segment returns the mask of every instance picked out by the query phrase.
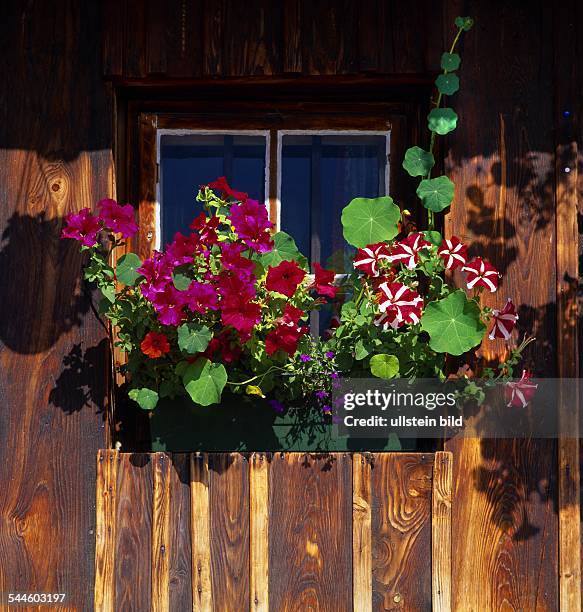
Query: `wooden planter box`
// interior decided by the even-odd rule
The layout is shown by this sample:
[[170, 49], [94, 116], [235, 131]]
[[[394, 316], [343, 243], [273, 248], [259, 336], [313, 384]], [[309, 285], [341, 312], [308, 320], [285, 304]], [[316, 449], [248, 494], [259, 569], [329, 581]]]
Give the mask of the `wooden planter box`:
[[286, 453], [135, 454], [104, 450], [97, 457], [97, 500], [95, 610], [245, 611], [318, 610], [450, 610], [451, 550], [452, 457], [450, 453], [421, 454], [405, 453], [334, 453], [326, 454]]

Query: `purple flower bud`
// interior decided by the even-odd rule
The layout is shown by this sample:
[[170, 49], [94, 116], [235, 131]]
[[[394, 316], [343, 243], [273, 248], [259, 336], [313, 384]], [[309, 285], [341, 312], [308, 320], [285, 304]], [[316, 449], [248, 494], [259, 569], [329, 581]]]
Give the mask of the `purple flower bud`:
[[305, 363], [305, 362], [309, 362], [311, 361], [311, 357], [309, 355], [305, 354], [301, 354], [300, 356], [300, 360]]
[[329, 359], [333, 359], [335, 355], [336, 354], [332, 351], [329, 351], [325, 353], [325, 357]]

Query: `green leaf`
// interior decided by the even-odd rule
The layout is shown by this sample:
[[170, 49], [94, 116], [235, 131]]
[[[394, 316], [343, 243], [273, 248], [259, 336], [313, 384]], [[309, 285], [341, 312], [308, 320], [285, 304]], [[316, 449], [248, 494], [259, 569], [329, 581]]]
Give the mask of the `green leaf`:
[[431, 230], [427, 230], [423, 232], [423, 234], [426, 240], [430, 242], [436, 246], [440, 246], [443, 240], [442, 235], [437, 231]]
[[433, 154], [417, 146], [409, 148], [406, 152], [402, 166], [407, 171], [409, 175], [414, 177], [419, 176], [426, 176], [434, 165], [435, 161]]
[[362, 339], [358, 339], [355, 345], [355, 356], [356, 360], [361, 360], [367, 357], [370, 353], [369, 348], [363, 343]]
[[222, 364], [214, 363], [205, 358], [200, 358], [194, 363], [190, 364], [185, 370], [182, 377], [184, 386], [193, 401], [199, 405], [206, 406], [217, 403], [220, 401], [222, 391], [227, 381], [227, 372]]
[[396, 377], [399, 372], [399, 360], [395, 355], [381, 354], [376, 354], [370, 360], [370, 365], [371, 373], [375, 376], [384, 379], [390, 379]]
[[388, 195], [374, 199], [362, 198], [353, 199], [343, 210], [341, 218], [344, 237], [349, 244], [358, 248], [362, 248], [368, 245], [389, 240], [395, 237], [398, 232], [398, 225], [401, 215], [400, 209]]
[[418, 196], [423, 202], [424, 207], [434, 212], [440, 212], [449, 206], [453, 200], [455, 187], [453, 183], [447, 176], [442, 176], [435, 178], [422, 180], [419, 185], [416, 192]]
[[269, 266], [275, 267], [283, 261], [297, 261], [303, 267], [307, 267], [307, 258], [301, 254], [293, 238], [285, 232], [279, 231], [273, 237], [274, 246], [271, 252], [263, 254], [260, 260], [261, 264], [265, 269]]
[[174, 272], [172, 275], [174, 287], [178, 290], [183, 291], [187, 290], [193, 280], [190, 277], [183, 273], [179, 272]]
[[459, 90], [459, 77], [455, 74], [450, 73], [448, 74], [442, 74], [438, 76], [435, 82], [439, 92], [445, 95], [452, 95]]
[[456, 128], [458, 116], [452, 108], [434, 108], [428, 115], [428, 129], [440, 135], [446, 135]]
[[474, 20], [470, 17], [464, 17], [458, 16], [455, 20], [455, 25], [459, 28], [465, 31], [469, 31], [472, 27], [474, 23]]
[[104, 297], [112, 304], [115, 300], [115, 286], [112, 284], [101, 285], [100, 289]]
[[140, 275], [137, 270], [142, 264], [142, 262], [136, 254], [132, 253], [128, 253], [122, 256], [119, 260], [116, 267], [116, 274], [118, 281], [126, 285], [133, 286]]
[[203, 352], [207, 347], [212, 337], [212, 334], [208, 327], [194, 323], [185, 323], [178, 327], [178, 344], [181, 350], [191, 354]]
[[441, 59], [441, 68], [449, 72], [457, 70], [461, 64], [461, 60], [460, 56], [456, 53], [446, 53], [448, 52], [442, 54]]
[[158, 394], [156, 391], [146, 388], [141, 388], [139, 389], [131, 389], [128, 394], [131, 399], [137, 402], [142, 409], [148, 410], [152, 410], [156, 407], [158, 400]]
[[480, 309], [474, 300], [468, 300], [464, 291], [460, 289], [455, 291], [445, 298], [428, 304], [421, 318], [421, 328], [429, 334], [430, 338], [429, 344], [432, 349], [439, 353], [448, 353], [454, 355], [460, 355], [479, 345], [482, 340], [486, 327], [480, 317]]

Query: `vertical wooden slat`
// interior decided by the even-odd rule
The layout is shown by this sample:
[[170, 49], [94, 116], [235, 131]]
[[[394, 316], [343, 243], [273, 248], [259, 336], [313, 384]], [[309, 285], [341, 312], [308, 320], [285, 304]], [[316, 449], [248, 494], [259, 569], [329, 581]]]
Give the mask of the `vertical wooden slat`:
[[372, 524], [373, 559], [372, 563], [373, 587], [373, 609], [407, 610], [411, 612], [431, 608], [431, 566], [429, 562], [431, 546], [431, 488], [433, 456], [403, 453], [379, 453], [374, 455], [374, 462], [371, 474]]
[[268, 586], [269, 578], [268, 572], [269, 552], [269, 466], [268, 457], [262, 453], [255, 453], [251, 456], [249, 477], [250, 509], [249, 513], [250, 523], [250, 610], [257, 612], [269, 612]]
[[170, 472], [171, 465], [169, 457], [164, 453], [159, 452], [152, 455], [153, 465], [153, 503], [152, 526], [152, 584], [151, 609], [155, 612], [169, 612], [169, 570], [170, 536]]
[[250, 598], [249, 591], [249, 466], [247, 457], [240, 453], [211, 453], [209, 457], [210, 523], [210, 538], [211, 564], [213, 579], [213, 603], [216, 610], [244, 610], [248, 607]]
[[300, 0], [283, 0], [283, 23], [283, 73], [301, 73], [303, 68], [301, 40], [301, 10], [302, 6]]
[[94, 604], [96, 612], [113, 612], [115, 595], [115, 544], [116, 534], [115, 527], [116, 505], [116, 484], [119, 453], [113, 450], [99, 450], [97, 456], [96, 514], [95, 542], [95, 565]]
[[104, 0], [102, 3], [102, 15], [103, 31], [102, 40], [103, 72], [104, 76], [118, 76], [122, 74], [123, 67], [124, 30], [125, 16], [125, 4], [124, 0]]
[[452, 568], [451, 529], [452, 503], [452, 470], [453, 454], [448, 452], [436, 452], [434, 460], [432, 496], [432, 552], [431, 556], [432, 564], [432, 603], [434, 612], [451, 612], [451, 572]]
[[139, 230], [137, 236], [131, 240], [136, 241], [132, 247], [138, 254], [142, 260], [147, 258], [151, 255], [156, 243], [156, 196], [157, 162], [156, 132], [157, 120], [155, 114], [141, 113], [139, 117], [139, 133], [138, 137], [139, 147], [139, 205], [138, 216]]
[[211, 573], [210, 544], [209, 488], [208, 455], [202, 453], [190, 454], [191, 502], [191, 532], [192, 554], [192, 590], [193, 612], [212, 612], [213, 608]]
[[372, 536], [371, 523], [372, 519], [371, 510], [371, 465], [368, 457], [363, 454], [354, 454], [353, 459], [353, 517], [352, 532], [353, 584], [353, 606], [354, 612], [372, 612]]

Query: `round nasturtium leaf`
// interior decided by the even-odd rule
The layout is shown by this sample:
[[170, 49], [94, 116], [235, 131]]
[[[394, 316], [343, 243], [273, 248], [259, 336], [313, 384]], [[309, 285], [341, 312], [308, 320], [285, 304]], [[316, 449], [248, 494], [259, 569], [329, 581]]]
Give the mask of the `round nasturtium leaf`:
[[182, 291], [187, 290], [193, 280], [187, 275], [181, 272], [174, 271], [172, 275], [173, 283], [176, 289]]
[[273, 237], [274, 246], [271, 251], [262, 255], [260, 260], [263, 267], [266, 268], [270, 266], [275, 267], [283, 261], [297, 261], [301, 267], [307, 267], [307, 259], [300, 252], [293, 238], [285, 232], [279, 231]]
[[390, 379], [396, 377], [399, 372], [399, 360], [395, 355], [381, 354], [376, 354], [370, 360], [370, 365], [371, 373], [375, 376], [384, 379]]
[[453, 200], [455, 187], [453, 183], [447, 176], [442, 176], [434, 178], [422, 180], [419, 185], [416, 192], [418, 196], [423, 202], [424, 207], [434, 212], [440, 212], [449, 206]]
[[421, 329], [427, 332], [430, 337], [429, 344], [432, 349], [439, 353], [448, 353], [452, 355], [460, 355], [479, 345], [482, 340], [486, 327], [480, 317], [480, 309], [476, 301], [468, 300], [464, 291], [459, 289], [442, 299], [428, 304], [421, 318]]
[[227, 381], [227, 372], [222, 364], [214, 363], [205, 358], [200, 358], [185, 369], [182, 377], [184, 386], [192, 400], [199, 405], [206, 406], [220, 402], [222, 391]]
[[432, 244], [439, 247], [441, 244], [443, 239], [441, 234], [437, 231], [433, 230], [427, 230], [422, 232], [426, 240]]
[[435, 82], [439, 92], [445, 95], [452, 95], [459, 90], [459, 79], [457, 75], [452, 73], [442, 74], [438, 76]]
[[435, 161], [433, 154], [417, 146], [409, 148], [406, 152], [402, 166], [408, 173], [411, 177], [422, 176], [426, 176], [434, 165]]
[[142, 264], [140, 259], [135, 253], [128, 253], [122, 256], [117, 263], [116, 270], [116, 276], [118, 281], [126, 285], [133, 286], [140, 275], [137, 270]]
[[156, 407], [159, 397], [157, 392], [153, 390], [146, 388], [142, 388], [138, 389], [131, 389], [128, 394], [128, 395], [132, 400], [136, 401], [141, 408], [147, 410], [152, 410]]
[[181, 350], [191, 354], [199, 353], [205, 351], [212, 337], [212, 334], [208, 327], [194, 323], [185, 323], [178, 327], [178, 345]]
[[465, 31], [469, 31], [472, 27], [474, 23], [474, 20], [470, 17], [465, 17], [457, 16], [454, 22], [457, 27]]
[[441, 68], [446, 71], [451, 72], [457, 70], [461, 64], [461, 60], [460, 56], [456, 53], [450, 53], [444, 52], [441, 57]]
[[389, 240], [395, 237], [398, 233], [398, 223], [401, 217], [400, 209], [388, 195], [374, 199], [362, 198], [355, 198], [343, 209], [341, 218], [344, 237], [349, 244], [358, 248], [363, 248], [368, 245]]
[[437, 108], [430, 111], [428, 115], [428, 126], [430, 130], [440, 135], [446, 135], [455, 129], [457, 125], [457, 121], [458, 117], [454, 110], [450, 108]]

